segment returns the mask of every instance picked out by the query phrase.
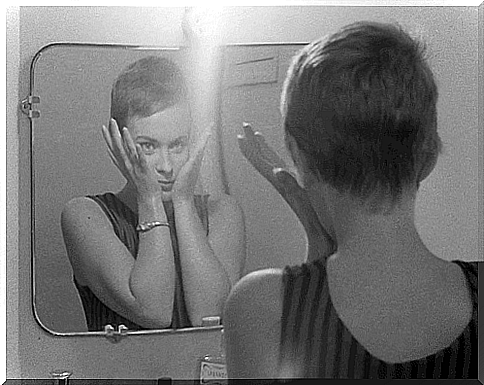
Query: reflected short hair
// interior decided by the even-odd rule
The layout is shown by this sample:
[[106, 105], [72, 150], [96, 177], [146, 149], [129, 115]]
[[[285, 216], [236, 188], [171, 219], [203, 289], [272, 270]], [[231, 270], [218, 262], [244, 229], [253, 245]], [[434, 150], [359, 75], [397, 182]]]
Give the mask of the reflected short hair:
[[395, 203], [405, 187], [419, 183], [419, 178], [424, 169], [434, 165], [441, 149], [441, 142], [437, 132], [437, 109], [438, 91], [432, 72], [425, 60], [425, 45], [412, 38], [397, 25], [371, 22], [358, 22], [345, 27], [328, 38], [317, 40], [306, 46], [294, 57], [285, 80], [281, 103], [286, 138], [291, 135], [307, 160], [308, 166], [319, 178], [338, 190], [358, 198], [366, 199], [378, 192]]
[[179, 102], [184, 101], [188, 101], [187, 87], [182, 72], [176, 64], [169, 59], [157, 56], [147, 56], [131, 64], [118, 76], [113, 85], [111, 93], [111, 117], [117, 121], [120, 129], [128, 124], [130, 119], [135, 118], [142, 118], [150, 116], [165, 109], [173, 106]]

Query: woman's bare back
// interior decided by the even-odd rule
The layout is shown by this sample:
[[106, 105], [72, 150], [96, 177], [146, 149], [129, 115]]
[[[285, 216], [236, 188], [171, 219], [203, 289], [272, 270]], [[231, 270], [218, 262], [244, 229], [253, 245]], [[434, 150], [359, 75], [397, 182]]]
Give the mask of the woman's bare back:
[[335, 260], [329, 260], [327, 266], [329, 291], [332, 303], [340, 319], [359, 343], [373, 356], [388, 363], [400, 363], [419, 359], [433, 354], [447, 347], [460, 336], [472, 318], [472, 302], [464, 273], [457, 264], [442, 260], [435, 257], [426, 259], [430, 262], [416, 268], [402, 269], [385, 267], [381, 270], [386, 272], [385, 276], [367, 271], [363, 273], [342, 268]]

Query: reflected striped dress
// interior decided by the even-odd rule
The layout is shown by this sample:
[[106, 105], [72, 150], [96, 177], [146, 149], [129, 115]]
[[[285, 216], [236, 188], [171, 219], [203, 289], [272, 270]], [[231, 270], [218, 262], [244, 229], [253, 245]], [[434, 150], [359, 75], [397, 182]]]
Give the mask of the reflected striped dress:
[[[115, 233], [136, 259], [139, 241], [136, 229], [138, 218], [134, 212], [112, 193], [87, 197], [92, 199], [100, 206], [111, 222]], [[131, 330], [141, 330], [146, 329], [129, 320], [112, 310], [99, 300], [89, 287], [80, 285], [74, 277], [74, 283], [81, 299], [86, 319], [88, 331], [103, 331], [105, 325], [110, 324], [117, 330], [119, 325], [123, 324]], [[192, 326], [188, 317], [183, 288], [183, 281], [175, 223], [174, 209], [171, 201], [163, 201], [170, 228], [174, 257], [176, 277], [172, 321], [170, 328], [183, 328]], [[195, 196], [195, 204], [199, 216], [208, 235], [208, 216], [207, 207], [208, 195], [203, 196]]]
[[464, 378], [477, 379], [478, 371], [478, 262], [453, 261], [464, 271], [473, 305], [473, 312], [471, 320], [459, 337], [448, 347], [424, 358], [407, 362], [393, 364], [387, 363], [371, 355], [352, 335], [339, 318], [330, 300], [325, 261], [318, 260], [295, 266], [286, 266], [283, 276], [284, 298], [281, 332], [281, 347], [279, 361], [279, 373], [294, 373], [295, 367], [300, 369], [295, 376], [303, 378], [309, 377], [359, 379], [402, 379], [416, 378], [429, 379]]

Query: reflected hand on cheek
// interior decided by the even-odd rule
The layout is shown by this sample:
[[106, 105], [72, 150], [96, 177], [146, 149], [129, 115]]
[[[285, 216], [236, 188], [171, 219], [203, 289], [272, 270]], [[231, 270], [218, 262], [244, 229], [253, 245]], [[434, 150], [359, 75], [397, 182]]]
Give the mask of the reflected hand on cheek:
[[202, 161], [206, 146], [211, 135], [210, 131], [207, 131], [201, 135], [198, 141], [194, 144], [192, 149], [189, 152], [190, 154], [187, 160], [180, 169], [175, 181], [173, 188], [173, 199], [179, 201], [184, 201], [192, 199], [194, 195], [195, 186], [198, 179], [199, 174]]
[[111, 118], [108, 129], [103, 125], [103, 135], [108, 147], [108, 152], [113, 162], [128, 181], [135, 186], [137, 190], [140, 194], [151, 195], [155, 195], [159, 189], [150, 177], [149, 168], [144, 152], [139, 144], [135, 144], [128, 129], [124, 126], [121, 132], [115, 120]]

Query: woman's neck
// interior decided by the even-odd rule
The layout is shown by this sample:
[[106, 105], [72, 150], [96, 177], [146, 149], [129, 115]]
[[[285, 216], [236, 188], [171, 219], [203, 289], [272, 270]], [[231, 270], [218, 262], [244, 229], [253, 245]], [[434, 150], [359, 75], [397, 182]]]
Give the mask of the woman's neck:
[[312, 199], [314, 207], [319, 217], [330, 223], [332, 235], [335, 239], [337, 244], [337, 255], [344, 255], [348, 258], [355, 258], [359, 263], [371, 259], [382, 263], [401, 260], [404, 254], [406, 260], [431, 254], [423, 243], [417, 231], [414, 220], [415, 194], [411, 192], [404, 194], [400, 201], [390, 209], [377, 212], [370, 210], [370, 205], [364, 205], [362, 202], [324, 186], [317, 194], [312, 193], [313, 199], [318, 195], [318, 200]]
[[[136, 188], [128, 183], [119, 192], [114, 195], [119, 199], [127, 206], [136, 214], [138, 213], [138, 196]], [[162, 201], [166, 211], [169, 206], [171, 211], [172, 201]]]

